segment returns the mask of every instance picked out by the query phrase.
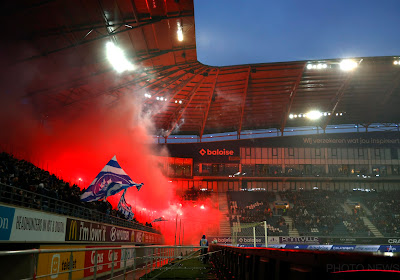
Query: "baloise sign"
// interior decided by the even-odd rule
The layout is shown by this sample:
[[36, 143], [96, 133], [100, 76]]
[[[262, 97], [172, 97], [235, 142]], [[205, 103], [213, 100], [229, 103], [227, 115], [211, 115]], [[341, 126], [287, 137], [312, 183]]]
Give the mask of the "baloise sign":
[[178, 146], [174, 144], [167, 145], [168, 150], [171, 157], [187, 158], [189, 154], [191, 158], [193, 158], [194, 163], [231, 163], [235, 162], [236, 163], [240, 161], [240, 147], [236, 141], [223, 141], [221, 142], [199, 143], [183, 143]]

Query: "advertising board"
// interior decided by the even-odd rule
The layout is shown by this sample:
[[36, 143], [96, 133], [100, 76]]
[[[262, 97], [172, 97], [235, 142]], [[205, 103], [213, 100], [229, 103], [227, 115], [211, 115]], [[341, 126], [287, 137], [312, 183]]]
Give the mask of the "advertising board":
[[[69, 270], [71, 262], [70, 258], [72, 254], [69, 252], [60, 252], [56, 253], [43, 253], [39, 254], [37, 270], [37, 276], [39, 277], [43, 275], [51, 275], [46, 277], [40, 278], [41, 279], [51, 280], [55, 279], [60, 280], [69, 279]], [[85, 264], [85, 252], [73, 252], [72, 267], [73, 270], [83, 269]], [[60, 249], [85, 248], [85, 246], [58, 246], [42, 245], [39, 249]], [[82, 279], [84, 274], [82, 270], [78, 271], [72, 272], [72, 279]]]
[[65, 241], [71, 241], [101, 243], [130, 243], [153, 244], [161, 244], [161, 236], [158, 234], [131, 229], [93, 222], [76, 219], [68, 218], [66, 224]]
[[0, 241], [43, 242], [51, 242], [64, 241], [66, 225], [66, 217], [46, 213], [39, 211], [15, 207], [11, 207], [3, 205], [0, 205]]
[[0, 205], [0, 240], [3, 240], [8, 241], [10, 238], [11, 231], [14, 217], [15, 209], [13, 208], [8, 207]]
[[[121, 268], [121, 249], [116, 249], [114, 250], [98, 250], [96, 256], [96, 251], [85, 251], [85, 267], [89, 267], [84, 270], [84, 277], [93, 276], [94, 272], [94, 267], [97, 255], [97, 274], [106, 272], [111, 271], [112, 267], [113, 259], [114, 261], [114, 270]], [[103, 246], [86, 246], [86, 248], [98, 248]], [[108, 247], [107, 245], [102, 247]]]
[[37, 211], [16, 208], [15, 211], [12, 227], [10, 238], [9, 241], [64, 241], [65, 232], [66, 226], [66, 217], [55, 215]]

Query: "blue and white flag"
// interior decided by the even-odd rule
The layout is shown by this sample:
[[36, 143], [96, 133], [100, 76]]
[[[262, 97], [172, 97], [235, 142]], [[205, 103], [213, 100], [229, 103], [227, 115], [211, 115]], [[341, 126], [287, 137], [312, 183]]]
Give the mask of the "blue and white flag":
[[118, 205], [118, 209], [128, 220], [132, 220], [134, 216], [134, 214], [132, 211], [131, 206], [126, 203], [125, 197], [126, 189], [125, 189], [123, 194], [122, 195]]
[[116, 159], [116, 156], [114, 156], [101, 171], [96, 177], [90, 185], [81, 196], [81, 201], [89, 202], [98, 200], [106, 198], [115, 194], [130, 187], [135, 186], [139, 191], [143, 184], [143, 183], [138, 184], [133, 181], [125, 172], [120, 166]]

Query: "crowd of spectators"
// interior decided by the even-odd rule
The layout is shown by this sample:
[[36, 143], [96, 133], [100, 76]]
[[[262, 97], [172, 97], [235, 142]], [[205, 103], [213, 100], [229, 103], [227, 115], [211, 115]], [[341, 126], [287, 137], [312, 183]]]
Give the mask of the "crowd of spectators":
[[[125, 216], [119, 211], [113, 208], [111, 204], [107, 201], [83, 202], [79, 199], [83, 191], [75, 184], [71, 185], [46, 171], [37, 167], [31, 163], [24, 160], [19, 160], [12, 156], [4, 152], [0, 154], [0, 201], [6, 203], [13, 204], [45, 211], [55, 212], [61, 214], [71, 215], [80, 217], [84, 216], [89, 219], [97, 215], [105, 220], [105, 222], [112, 222], [113, 218], [117, 218], [126, 220]], [[139, 224], [135, 218], [131, 222], [135, 224]]]
[[321, 190], [309, 190], [311, 191], [289, 192], [280, 193], [287, 200], [294, 206], [288, 211], [294, 222], [294, 225], [302, 236], [311, 233], [322, 236], [338, 235], [355, 236], [371, 236], [371, 232], [365, 224], [361, 217], [360, 210], [353, 207], [348, 207], [348, 212], [345, 211], [344, 204], [349, 198], [349, 193], [345, 192], [337, 192]]
[[400, 205], [398, 202], [398, 198], [400, 198], [400, 191], [391, 191], [389, 192], [385, 192], [379, 193], [375, 195], [371, 195], [363, 198], [363, 201], [368, 208], [373, 214], [371, 217], [372, 222], [374, 223], [376, 227], [380, 230], [383, 235], [390, 237], [398, 236], [400, 233]]
[[[339, 192], [315, 189], [304, 191], [286, 191], [278, 193], [279, 200], [290, 205], [286, 211], [278, 211], [271, 202], [276, 198], [275, 193], [261, 192], [228, 192], [228, 202], [231, 224], [252, 223], [264, 221], [276, 228], [283, 229], [287, 227], [284, 216], [292, 217], [292, 227], [298, 231], [301, 236], [342, 236], [365, 237], [374, 237], [373, 229], [366, 225], [365, 218], [369, 219], [384, 236], [397, 236], [400, 232], [400, 206], [396, 198], [400, 196], [400, 191], [385, 192], [357, 191], [343, 191]], [[284, 235], [285, 229], [276, 235]], [[363, 206], [372, 212], [364, 211]]]
[[334, 230], [335, 226], [341, 223], [344, 212], [343, 208], [339, 205], [346, 199], [339, 193], [335, 193], [319, 190], [314, 190], [312, 191], [307, 191], [293, 192], [289, 191], [280, 193], [282, 200], [289, 202], [291, 206], [288, 211], [288, 215], [293, 219], [294, 227], [299, 231], [300, 235], [306, 235], [314, 232], [317, 235], [330, 235]]
[[265, 221], [268, 223], [269, 235], [288, 235], [288, 227], [284, 219], [285, 218], [275, 216], [270, 206], [270, 201], [272, 201], [274, 195], [266, 192], [251, 192], [244, 191], [240, 192], [228, 192], [230, 219], [231, 224], [248, 224]]

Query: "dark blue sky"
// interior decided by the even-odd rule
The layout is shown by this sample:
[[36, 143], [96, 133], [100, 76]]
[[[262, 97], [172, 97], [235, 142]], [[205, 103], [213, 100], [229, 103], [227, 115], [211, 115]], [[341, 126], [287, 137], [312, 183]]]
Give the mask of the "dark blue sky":
[[351, 57], [400, 55], [400, 0], [247, 0], [194, 0], [198, 60], [205, 64], [216, 66], [256, 63], [321, 59]]

